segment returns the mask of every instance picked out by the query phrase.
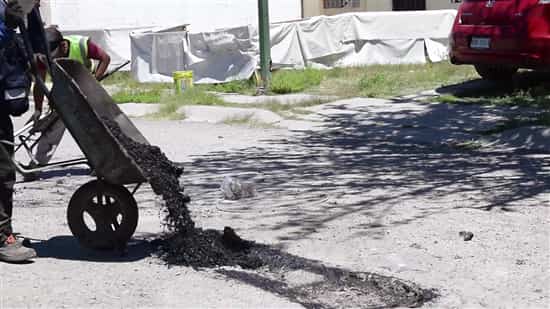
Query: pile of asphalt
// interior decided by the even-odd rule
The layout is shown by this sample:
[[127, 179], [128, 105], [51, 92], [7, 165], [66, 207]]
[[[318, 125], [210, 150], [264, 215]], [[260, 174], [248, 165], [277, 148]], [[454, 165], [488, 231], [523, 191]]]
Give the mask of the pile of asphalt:
[[183, 169], [169, 160], [159, 147], [144, 144], [134, 141], [123, 133], [115, 122], [104, 119], [105, 124], [118, 141], [141, 169], [148, 180], [154, 192], [162, 197], [164, 201], [165, 215], [163, 222], [167, 227], [169, 231], [160, 242], [158, 255], [164, 260], [170, 264], [199, 267], [234, 266], [238, 265], [244, 268], [256, 268], [261, 266], [259, 259], [249, 254], [253, 243], [241, 239], [232, 228], [226, 227], [223, 232], [196, 228], [187, 204], [190, 202], [190, 198], [184, 194], [184, 188], [180, 184], [179, 179], [183, 173]]

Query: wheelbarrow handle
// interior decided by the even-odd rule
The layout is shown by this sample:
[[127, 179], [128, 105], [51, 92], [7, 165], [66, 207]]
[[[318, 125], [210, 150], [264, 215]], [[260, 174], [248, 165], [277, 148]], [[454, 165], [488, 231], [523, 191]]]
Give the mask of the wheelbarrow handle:
[[109, 72], [101, 77], [99, 80], [100, 82], [107, 78], [113, 74], [119, 71], [124, 67], [130, 63], [130, 60], [129, 60], [125, 62]]
[[[39, 76], [37, 66], [36, 60], [34, 56], [34, 53], [27, 28], [23, 20], [21, 20], [18, 24], [19, 29], [24, 43], [25, 48], [31, 68], [31, 72], [35, 79], [35, 83], [39, 86], [47, 98], [51, 101], [51, 93], [46, 85], [44, 80]], [[40, 23], [43, 24], [39, 9], [36, 7], [32, 10], [36, 15]], [[51, 62], [51, 56], [48, 48], [46, 47], [46, 51], [47, 65], [49, 69]], [[46, 38], [45, 33], [43, 26], [40, 29], [40, 34], [44, 42], [47, 42]]]

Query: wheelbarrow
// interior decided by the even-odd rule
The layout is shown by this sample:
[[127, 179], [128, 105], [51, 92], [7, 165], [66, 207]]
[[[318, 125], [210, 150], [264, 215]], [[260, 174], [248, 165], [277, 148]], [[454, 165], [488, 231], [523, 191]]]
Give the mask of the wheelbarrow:
[[[124, 134], [135, 141], [144, 144], [149, 144], [145, 138], [115, 103], [106, 91], [83, 65], [75, 61], [67, 59], [58, 59], [51, 64], [53, 87], [51, 91], [52, 104], [85, 156], [89, 165], [94, 169], [96, 179], [84, 184], [73, 194], [68, 205], [67, 216], [69, 228], [82, 246], [94, 249], [123, 249], [135, 231], [138, 221], [138, 206], [133, 196], [142, 184], [148, 181], [140, 167], [104, 123], [104, 119], [115, 122]], [[131, 191], [126, 187], [133, 186]]]
[[[67, 217], [69, 228], [82, 246], [94, 249], [114, 249], [123, 250], [135, 231], [138, 221], [138, 208], [134, 195], [142, 184], [148, 181], [141, 169], [105, 124], [103, 120], [116, 123], [119, 127], [122, 133], [136, 142], [144, 144], [149, 144], [145, 138], [115, 103], [106, 91], [84, 66], [76, 61], [65, 59], [52, 60], [49, 49], [45, 49], [47, 63], [54, 87], [50, 91], [43, 80], [37, 73], [37, 64], [32, 56], [34, 52], [25, 22], [19, 21], [19, 29], [25, 45], [25, 49], [37, 86], [40, 87], [87, 159], [87, 163], [94, 169], [96, 178], [77, 189], [71, 198], [68, 206]], [[47, 44], [44, 28], [40, 28], [38, 34], [41, 38], [43, 44]], [[33, 10], [37, 17], [39, 24], [43, 24], [39, 11], [36, 6]], [[7, 141], [0, 141], [0, 154], [7, 155], [3, 144]], [[132, 192], [126, 186], [133, 186]], [[11, 160], [17, 166], [15, 158]]]
[[[37, 121], [30, 121], [24, 126], [16, 132], [14, 134], [15, 142], [14, 147], [15, 153], [24, 152], [33, 164], [29, 165], [34, 167], [28, 167], [17, 161], [13, 162], [16, 168], [17, 172], [24, 176], [30, 174], [44, 171], [60, 167], [67, 167], [77, 165], [88, 164], [88, 160], [84, 157], [68, 160], [64, 160], [53, 162], [43, 165], [38, 165], [38, 162], [34, 154], [36, 148], [42, 138], [44, 133], [48, 131], [55, 124], [59, 118], [59, 115], [54, 111], [50, 111], [50, 112]], [[122, 68], [131, 62], [127, 61], [103, 76], [99, 81], [103, 80], [122, 69]]]

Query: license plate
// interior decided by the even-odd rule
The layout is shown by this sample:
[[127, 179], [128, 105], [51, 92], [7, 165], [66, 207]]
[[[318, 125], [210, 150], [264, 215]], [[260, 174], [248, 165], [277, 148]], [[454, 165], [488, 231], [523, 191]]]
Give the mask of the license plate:
[[470, 46], [472, 49], [489, 49], [490, 47], [490, 38], [482, 37], [472, 37], [471, 41]]

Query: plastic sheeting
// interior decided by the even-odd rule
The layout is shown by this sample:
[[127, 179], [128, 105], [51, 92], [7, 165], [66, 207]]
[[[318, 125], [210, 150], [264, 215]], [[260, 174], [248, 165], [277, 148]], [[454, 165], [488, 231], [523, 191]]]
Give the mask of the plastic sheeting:
[[[438, 11], [384, 12], [351, 13], [334, 16], [321, 16], [297, 22], [271, 24], [272, 61], [274, 67], [302, 68], [306, 66], [325, 68], [382, 64], [398, 64], [436, 62], [446, 59], [448, 47], [448, 37], [456, 14], [456, 10], [442, 10]], [[131, 35], [132, 47], [132, 70], [136, 78], [141, 82], [170, 81], [173, 70], [194, 70], [195, 83], [218, 83], [248, 78], [252, 75], [258, 64], [258, 36], [256, 27], [248, 26], [206, 33], [162, 32], [135, 33]]]
[[[64, 34], [77, 34], [89, 36], [111, 55], [112, 61], [111, 69], [131, 59], [131, 44], [129, 35], [132, 31], [164, 28], [175, 25], [188, 24], [190, 29], [195, 32], [213, 31], [217, 29], [258, 23], [257, 0], [204, 0], [200, 1], [192, 0], [119, 0], [113, 1], [101, 0], [41, 0], [41, 12], [46, 23], [56, 25]], [[270, 17], [273, 22], [301, 19], [301, 0], [278, 0], [270, 2]], [[213, 11], [217, 15], [212, 18]]]
[[[94, 43], [98, 45], [110, 55], [111, 61], [109, 68], [111, 70], [131, 59], [131, 54], [130, 33], [138, 30], [143, 31], [146, 29], [140, 28], [138, 29], [134, 28], [128, 28], [126, 29], [100, 30], [89, 30], [67, 31], [63, 31], [64, 35], [76, 34], [90, 37]], [[127, 66], [121, 69], [124, 71], [130, 70], [130, 66]]]

